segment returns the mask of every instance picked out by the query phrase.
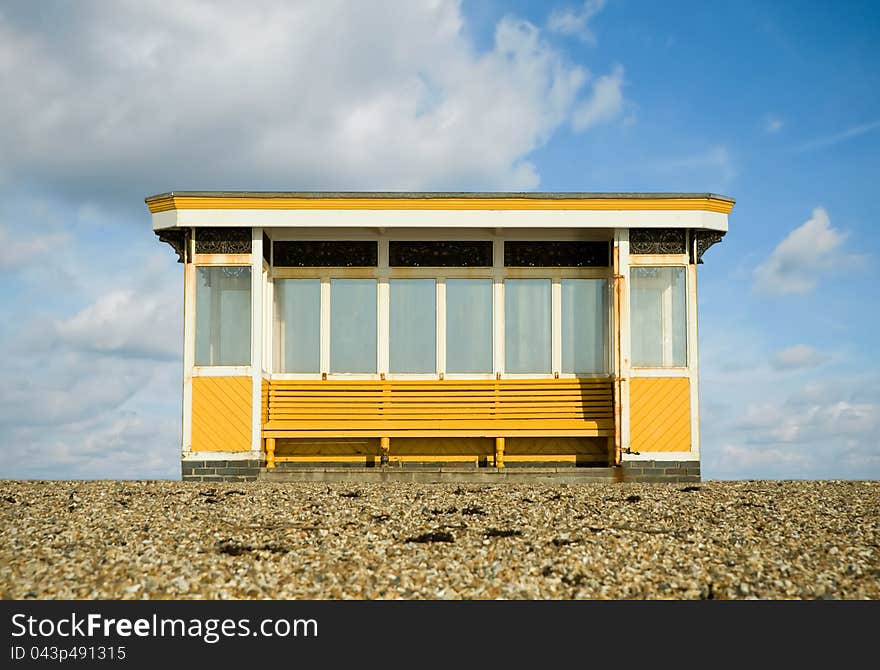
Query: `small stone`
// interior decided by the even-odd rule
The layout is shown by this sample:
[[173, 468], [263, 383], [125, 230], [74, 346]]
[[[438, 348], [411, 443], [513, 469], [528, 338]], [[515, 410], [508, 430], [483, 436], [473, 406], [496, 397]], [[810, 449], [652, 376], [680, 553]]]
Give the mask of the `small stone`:
[[183, 593], [188, 593], [190, 589], [189, 582], [185, 578], [181, 576], [176, 578], [171, 581], [172, 584], [178, 592]]
[[[880, 485], [834, 482], [702, 482], [698, 494], [683, 495], [676, 484], [600, 484], [566, 487], [536, 483], [507, 485], [383, 483], [224, 484], [176, 482], [21, 482], [0, 480], [0, 596], [11, 599], [224, 599], [471, 599], [796, 598], [880, 599], [880, 570], [877, 566], [876, 525], [869, 522], [880, 508]], [[523, 533], [517, 537], [496, 536], [492, 528]], [[220, 546], [242, 548], [230, 553], [217, 553]], [[207, 506], [205, 492], [218, 502]]]

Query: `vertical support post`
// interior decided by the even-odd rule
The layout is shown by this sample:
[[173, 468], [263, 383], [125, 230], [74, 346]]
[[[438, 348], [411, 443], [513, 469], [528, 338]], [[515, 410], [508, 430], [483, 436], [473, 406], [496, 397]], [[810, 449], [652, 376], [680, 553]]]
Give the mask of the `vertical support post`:
[[[192, 380], [195, 354], [195, 339], [197, 274], [196, 267], [193, 262], [192, 248], [187, 248], [184, 254], [184, 310], [183, 333], [183, 367], [182, 420], [182, 454], [185, 455], [192, 451]], [[187, 245], [193, 245], [192, 234], [186, 240]]]
[[383, 236], [378, 240], [377, 297], [377, 372], [382, 379], [390, 373], [390, 297], [389, 240]]
[[436, 348], [436, 372], [441, 380], [444, 378], [446, 370], [446, 287], [445, 278], [440, 278], [436, 280], [435, 292], [436, 308], [436, 330], [435, 334]]
[[552, 277], [551, 285], [551, 371], [557, 379], [562, 367], [562, 292], [561, 277]]
[[629, 228], [619, 228], [614, 233], [614, 280], [615, 286], [614, 297], [617, 304], [614, 311], [616, 352], [615, 373], [615, 408], [619, 413], [615, 420], [615, 434], [618, 438], [620, 451], [615, 457], [616, 465], [620, 464], [624, 454], [629, 450], [629, 380], [632, 375], [631, 354], [629, 295]]
[[697, 284], [697, 263], [690, 263], [687, 268], [688, 283], [687, 288], [687, 358], [690, 391], [691, 425], [691, 454], [695, 461], [700, 461], [700, 416], [699, 393], [698, 334], [698, 322], [697, 313], [698, 307]]
[[251, 273], [252, 282], [251, 289], [251, 309], [252, 313], [251, 338], [252, 409], [251, 413], [252, 423], [252, 430], [251, 449], [253, 458], [259, 461], [263, 445], [262, 434], [262, 414], [261, 410], [262, 392], [263, 364], [264, 288], [263, 263], [263, 228], [253, 227], [252, 232]]
[[267, 469], [271, 469], [275, 468], [275, 437], [270, 437], [266, 439], [266, 447], [267, 465]]
[[612, 275], [612, 332], [613, 352], [611, 365], [613, 373], [614, 385], [613, 391], [614, 409], [614, 424], [613, 453], [610, 459], [612, 466], [620, 466], [622, 457], [621, 404], [621, 381], [620, 377], [621, 363], [621, 341], [620, 324], [621, 302], [621, 287], [622, 279], [619, 268], [619, 241], [616, 232], [613, 246]]
[[331, 314], [330, 309], [331, 289], [330, 278], [327, 276], [322, 276], [320, 280], [320, 319], [321, 323], [320, 328], [320, 370], [323, 380], [330, 371], [330, 336]]
[[495, 238], [493, 242], [493, 359], [493, 375], [499, 380], [504, 371], [504, 309], [503, 280], [504, 264], [503, 239]]
[[274, 303], [274, 282], [271, 276], [271, 265], [264, 261], [263, 270], [263, 370], [266, 374], [270, 373], [274, 368], [274, 360], [273, 341], [275, 316]]
[[504, 460], [505, 444], [505, 437], [496, 437], [495, 442], [495, 468], [504, 468], [505, 466]]
[[[381, 398], [379, 406], [379, 420], [384, 424], [388, 419], [388, 415], [392, 413], [391, 382], [385, 380], [380, 381], [381, 394]], [[390, 437], [380, 437], [380, 465], [385, 465], [389, 463], [390, 449]]]

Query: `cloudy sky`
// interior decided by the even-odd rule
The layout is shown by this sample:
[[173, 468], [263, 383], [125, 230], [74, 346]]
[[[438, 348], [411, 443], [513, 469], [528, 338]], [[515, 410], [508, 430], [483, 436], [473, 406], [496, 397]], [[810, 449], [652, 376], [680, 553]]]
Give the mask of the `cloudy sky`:
[[880, 15], [876, 2], [719, 3], [604, 0], [542, 2], [488, 0], [237, 2], [123, 0], [71, 2], [0, 0], [0, 350], [5, 353], [0, 396], [0, 477], [97, 478], [175, 478], [179, 476], [182, 271], [169, 247], [157, 243], [143, 197], [168, 190], [362, 190], [714, 191], [737, 198], [726, 239], [708, 252], [700, 272], [703, 469], [705, 478], [879, 478], [880, 470], [880, 364], [878, 360], [878, 179], [880, 175]]

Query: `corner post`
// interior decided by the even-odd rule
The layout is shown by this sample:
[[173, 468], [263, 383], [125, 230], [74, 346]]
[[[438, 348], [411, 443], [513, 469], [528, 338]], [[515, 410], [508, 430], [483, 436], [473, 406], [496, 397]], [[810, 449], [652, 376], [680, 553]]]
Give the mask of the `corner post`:
[[630, 444], [630, 433], [629, 382], [631, 375], [631, 339], [629, 297], [629, 271], [630, 265], [629, 242], [629, 229], [615, 229], [613, 253], [613, 280], [614, 284], [613, 301], [614, 301], [612, 334], [614, 343], [614, 354], [612, 364], [615, 382], [615, 452], [614, 465], [620, 465], [624, 454], [628, 452]]
[[[698, 334], [698, 305], [696, 249], [691, 256], [692, 262], [687, 267], [687, 358], [689, 382], [691, 415], [690, 420], [691, 444], [691, 455], [698, 464], [701, 458], [700, 449], [700, 412]], [[689, 231], [689, 235], [693, 238], [693, 231]]]
[[252, 387], [252, 431], [251, 446], [252, 458], [259, 461], [263, 447], [262, 440], [262, 389], [263, 367], [263, 331], [264, 317], [263, 313], [264, 299], [263, 292], [264, 288], [263, 267], [263, 228], [252, 227], [251, 257], [251, 357]]
[[182, 455], [185, 456], [192, 451], [192, 403], [193, 371], [195, 355], [195, 342], [197, 273], [193, 258], [193, 235], [188, 235], [184, 243], [189, 247], [184, 250], [184, 308], [183, 331], [183, 352], [182, 427]]

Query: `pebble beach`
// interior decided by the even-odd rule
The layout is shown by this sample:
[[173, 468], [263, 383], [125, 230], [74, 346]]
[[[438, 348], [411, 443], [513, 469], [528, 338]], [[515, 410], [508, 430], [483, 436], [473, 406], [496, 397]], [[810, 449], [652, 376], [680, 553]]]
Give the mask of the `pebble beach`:
[[880, 481], [751, 481], [686, 484], [480, 485], [391, 483], [375, 484], [196, 483], [165, 481], [0, 481], [0, 595], [5, 599], [875, 599], [880, 598]]

